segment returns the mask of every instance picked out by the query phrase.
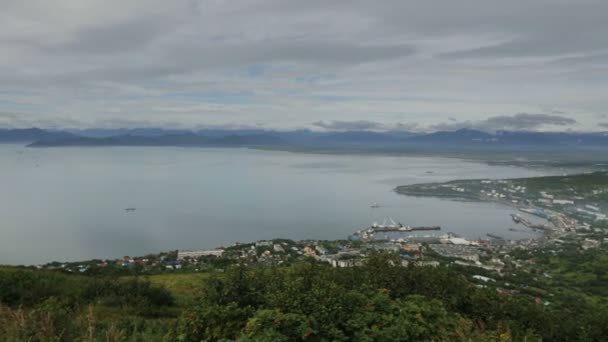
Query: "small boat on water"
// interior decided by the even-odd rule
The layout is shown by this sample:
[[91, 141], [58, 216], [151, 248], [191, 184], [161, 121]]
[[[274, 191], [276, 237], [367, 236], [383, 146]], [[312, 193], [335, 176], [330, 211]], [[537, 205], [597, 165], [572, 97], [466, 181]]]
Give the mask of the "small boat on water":
[[489, 234], [485, 234], [489, 237], [497, 240], [504, 240], [504, 238], [503, 237], [488, 233]]
[[126, 211], [124, 212], [133, 212], [137, 209], [133, 207], [130, 207], [128, 208], [123, 209]]
[[373, 209], [379, 208], [381, 206], [377, 203], [375, 202], [369, 206]]

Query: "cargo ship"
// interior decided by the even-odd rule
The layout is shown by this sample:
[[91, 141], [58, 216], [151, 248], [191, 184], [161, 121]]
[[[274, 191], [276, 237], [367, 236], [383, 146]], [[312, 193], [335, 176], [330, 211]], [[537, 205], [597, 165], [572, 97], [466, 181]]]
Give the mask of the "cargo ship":
[[379, 232], [401, 232], [418, 231], [439, 230], [442, 228], [439, 226], [423, 226], [415, 227], [405, 226], [399, 222], [395, 222], [392, 218], [389, 218], [390, 224], [386, 224], [386, 218], [381, 225], [375, 222], [366, 230], [370, 233]]
[[410, 228], [404, 226], [400, 223], [401, 222], [397, 223], [391, 218], [389, 218], [389, 219], [391, 223], [389, 224], [386, 223], [386, 217], [381, 225], [376, 222], [373, 223], [370, 228], [371, 230], [380, 231], [385, 231], [402, 230], [406, 230]]

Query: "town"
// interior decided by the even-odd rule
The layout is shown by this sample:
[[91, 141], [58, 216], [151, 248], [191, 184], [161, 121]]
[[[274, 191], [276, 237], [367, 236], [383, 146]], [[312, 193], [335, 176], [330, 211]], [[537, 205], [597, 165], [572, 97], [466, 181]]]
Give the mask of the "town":
[[[498, 291], [506, 293], [534, 292], [541, 301], [541, 294], [550, 295], [542, 289], [543, 282], [550, 281], [552, 274], [544, 270], [541, 275], [542, 281], [536, 276], [539, 262], [534, 255], [554, 255], [569, 250], [607, 249], [608, 237], [605, 229], [562, 233], [559, 238], [544, 237], [535, 239], [512, 240], [498, 239], [469, 240], [450, 233], [431, 237], [416, 237], [394, 240], [370, 240], [352, 239], [328, 241], [324, 240], [306, 240], [296, 241], [285, 239], [264, 240], [248, 243], [236, 243], [229, 246], [206, 250], [179, 250], [141, 257], [125, 257], [113, 260], [97, 260], [75, 263], [48, 263], [37, 268], [56, 269], [71, 273], [96, 274], [138, 274], [222, 272], [232, 265], [259, 266], [271, 266], [288, 265], [309, 260], [313, 260], [336, 267], [350, 267], [362, 265], [368, 257], [376, 253], [386, 253], [398, 256], [402, 267], [457, 267], [470, 276], [471, 281], [480, 287], [495, 286]], [[526, 279], [523, 283], [514, 279]]]
[[[514, 221], [523, 225], [522, 229], [539, 232], [532, 238], [511, 240], [488, 234], [489, 238], [471, 240], [452, 233], [422, 235], [408, 234], [414, 230], [440, 230], [435, 226], [413, 228], [395, 223], [388, 225], [373, 224], [369, 228], [357, 231], [344, 240], [305, 240], [275, 239], [244, 243], [239, 242], [212, 249], [190, 250], [177, 250], [139, 257], [126, 256], [116, 259], [65, 263], [55, 262], [37, 266], [38, 268], [59, 270], [70, 273], [93, 274], [141, 274], [223, 272], [232, 265], [259, 266], [271, 266], [288, 265], [305, 261], [314, 261], [337, 268], [360, 266], [374, 253], [387, 253], [396, 257], [402, 267], [457, 267], [479, 287], [494, 286], [496, 290], [505, 293], [532, 293], [547, 304], [551, 294], [544, 290], [559, 280], [560, 268], [542, 261], [549, 257], [572, 253], [578, 254], [594, 250], [605, 250], [608, 245], [608, 226], [605, 219], [608, 208], [607, 201], [606, 172], [582, 175], [503, 180], [454, 181], [442, 184], [423, 184], [396, 188], [398, 193], [420, 196], [439, 196], [471, 200], [495, 201], [512, 207], [518, 212], [511, 215]], [[533, 223], [521, 215], [531, 215], [547, 222], [542, 224]], [[394, 231], [399, 236], [381, 234]]]

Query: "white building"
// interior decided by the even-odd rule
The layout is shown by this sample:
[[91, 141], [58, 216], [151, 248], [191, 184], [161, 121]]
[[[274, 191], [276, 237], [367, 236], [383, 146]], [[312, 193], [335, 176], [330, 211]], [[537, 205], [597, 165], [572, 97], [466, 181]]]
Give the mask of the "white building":
[[553, 204], [558, 204], [563, 205], [570, 204], [574, 204], [574, 201], [570, 200], [564, 200], [554, 199], [553, 202]]
[[495, 281], [494, 279], [487, 277], [479, 275], [473, 275], [472, 278], [474, 278], [474, 279], [486, 282], [491, 281]]
[[591, 205], [588, 204], [584, 206], [587, 208], [595, 211], [599, 211], [600, 209], [601, 208]]
[[211, 250], [189, 251], [178, 251], [178, 259], [191, 258], [197, 258], [207, 256], [211, 256], [220, 257], [223, 255], [224, 251], [223, 249], [217, 249], [215, 250]]
[[540, 192], [540, 193], [543, 198], [544, 196], [544, 198], [553, 200], [554, 199], [554, 195], [549, 194], [543, 191]]

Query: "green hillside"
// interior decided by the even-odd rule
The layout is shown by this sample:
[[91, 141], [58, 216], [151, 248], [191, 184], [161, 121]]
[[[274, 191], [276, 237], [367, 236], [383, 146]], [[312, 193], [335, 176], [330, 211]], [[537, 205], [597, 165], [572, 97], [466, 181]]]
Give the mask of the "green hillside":
[[[448, 341], [508, 341], [512, 340], [583, 341], [598, 341], [608, 334], [608, 313], [605, 289], [608, 281], [604, 264], [596, 261], [608, 258], [606, 248], [582, 252], [574, 247], [548, 255], [547, 251], [525, 252], [519, 258], [545, 261], [531, 273], [506, 275], [495, 284], [481, 284], [470, 277], [479, 272], [463, 267], [447, 266], [433, 267], [401, 266], [398, 255], [382, 253], [370, 255], [361, 267], [335, 268], [312, 259], [281, 266], [230, 267], [225, 272], [187, 273], [113, 277], [98, 275], [83, 275], [26, 268], [5, 267], [0, 269], [0, 335], [11, 341], [198, 341], [238, 340], [287, 341], [307, 340], [416, 341], [425, 340]], [[527, 291], [499, 291], [506, 281], [531, 284]], [[536, 274], [554, 272], [556, 279], [538, 280]], [[574, 257], [580, 271], [571, 268]], [[552, 298], [539, 303], [537, 296]]]

